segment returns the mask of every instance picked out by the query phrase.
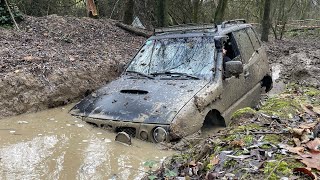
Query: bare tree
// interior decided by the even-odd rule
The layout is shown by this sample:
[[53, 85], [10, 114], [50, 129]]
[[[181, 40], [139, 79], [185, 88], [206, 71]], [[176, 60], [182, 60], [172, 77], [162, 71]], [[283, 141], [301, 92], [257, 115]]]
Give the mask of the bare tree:
[[271, 1], [269, 0], [265, 0], [264, 7], [264, 12], [262, 22], [262, 27], [261, 40], [267, 42], [268, 40], [269, 31], [270, 27], [270, 11]]
[[158, 26], [160, 27], [164, 27], [168, 26], [168, 4], [167, 0], [157, 0], [157, 18]]
[[129, 25], [133, 22], [134, 8], [134, 0], [127, 0], [125, 7], [125, 10], [123, 20], [124, 23]]
[[218, 6], [216, 12], [215, 11], [214, 21], [216, 24], [220, 24], [224, 19], [225, 12], [228, 2], [228, 0], [219, 0]]

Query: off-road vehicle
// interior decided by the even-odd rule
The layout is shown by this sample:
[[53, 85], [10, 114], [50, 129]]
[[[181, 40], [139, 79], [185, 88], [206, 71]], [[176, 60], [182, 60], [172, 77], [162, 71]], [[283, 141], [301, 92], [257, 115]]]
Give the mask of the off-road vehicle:
[[[154, 35], [147, 39], [143, 46], [128, 65], [120, 77], [85, 98], [73, 107], [70, 113], [89, 123], [118, 132], [124, 131], [134, 137], [153, 142], [168, 141], [181, 138], [196, 132], [206, 125], [227, 126], [230, 122], [230, 118], [233, 112], [240, 108], [256, 105], [262, 92], [269, 91], [272, 86], [272, 80], [270, 74], [270, 70], [266, 53], [252, 26], [243, 20], [224, 21], [221, 25], [193, 25], [164, 28], [155, 30]], [[224, 62], [226, 56], [230, 58], [229, 62]], [[224, 48], [227, 54], [222, 53]]]

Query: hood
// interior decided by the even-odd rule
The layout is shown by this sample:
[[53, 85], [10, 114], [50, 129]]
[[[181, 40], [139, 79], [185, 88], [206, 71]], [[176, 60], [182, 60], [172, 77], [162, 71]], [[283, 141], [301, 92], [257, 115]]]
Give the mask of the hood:
[[127, 76], [123, 76], [118, 79], [108, 84], [85, 98], [73, 107], [70, 112], [73, 115], [109, 120], [113, 120], [137, 122], [163, 124], [169, 124], [180, 109], [202, 88], [209, 82], [205, 80], [164, 80], [142, 79], [137, 79]]

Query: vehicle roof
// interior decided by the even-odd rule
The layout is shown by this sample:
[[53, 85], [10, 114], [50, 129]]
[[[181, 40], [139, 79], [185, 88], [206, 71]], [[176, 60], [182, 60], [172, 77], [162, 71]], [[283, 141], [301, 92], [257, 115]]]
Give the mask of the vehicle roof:
[[[202, 28], [201, 29], [202, 25], [196, 26], [192, 25], [192, 26], [174, 27], [170, 28], [172, 27], [166, 28], [165, 32], [157, 32], [152, 36], [148, 39], [157, 39], [186, 37], [215, 36], [222, 36], [228, 34], [228, 33], [236, 31], [250, 27], [252, 27], [252, 25], [247, 23], [240, 24], [236, 23], [238, 24], [225, 24], [224, 26], [220, 25], [214, 26], [214, 24], [211, 24], [212, 28]], [[172, 31], [169, 30], [173, 29], [172, 30]]]

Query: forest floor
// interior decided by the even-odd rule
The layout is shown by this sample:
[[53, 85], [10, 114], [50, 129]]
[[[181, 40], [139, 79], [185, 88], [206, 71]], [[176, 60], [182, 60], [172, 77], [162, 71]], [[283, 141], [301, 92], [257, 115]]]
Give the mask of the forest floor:
[[[183, 139], [176, 144], [162, 144], [161, 148], [177, 150], [181, 152], [169, 158], [162, 164], [162, 168], [153, 171], [151, 165], [148, 178], [189, 179], [315, 179], [320, 178], [320, 64], [320, 50], [319, 37], [315, 36], [288, 38], [284, 40], [272, 40], [266, 47], [271, 65], [281, 67], [275, 84], [280, 82], [285, 85], [279, 94], [267, 94], [262, 101], [258, 109], [244, 108], [234, 113], [232, 117], [232, 124], [214, 134], [204, 138], [192, 135]], [[146, 165], [150, 165], [149, 161]]]
[[21, 31], [5, 28], [0, 28], [0, 118], [29, 112], [33, 112], [66, 104], [74, 101], [80, 98], [108, 82], [118, 77], [122, 70], [121, 67], [129, 61], [131, 57], [135, 54], [145, 39], [127, 32], [115, 26], [115, 22], [105, 19], [99, 19], [68, 17], [63, 17], [55, 15], [41, 17], [33, 17], [27, 16], [24, 21], [19, 24]]

